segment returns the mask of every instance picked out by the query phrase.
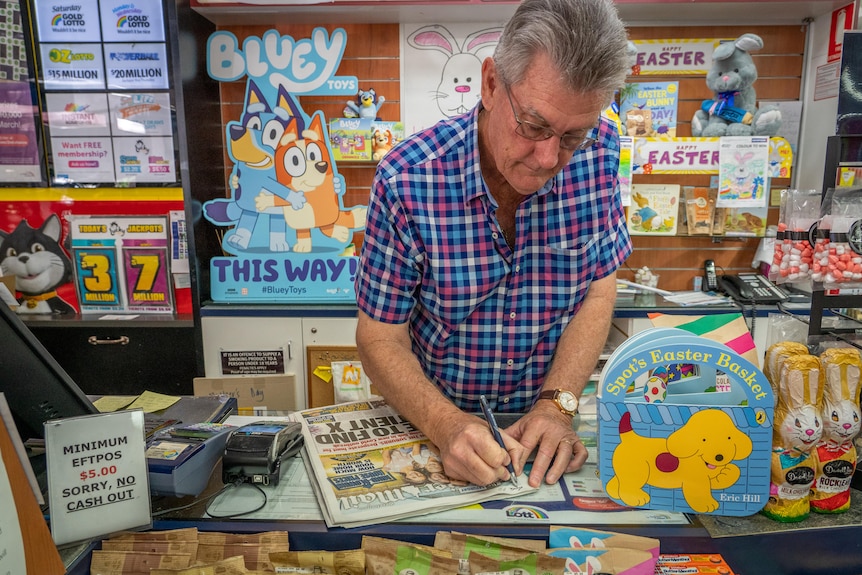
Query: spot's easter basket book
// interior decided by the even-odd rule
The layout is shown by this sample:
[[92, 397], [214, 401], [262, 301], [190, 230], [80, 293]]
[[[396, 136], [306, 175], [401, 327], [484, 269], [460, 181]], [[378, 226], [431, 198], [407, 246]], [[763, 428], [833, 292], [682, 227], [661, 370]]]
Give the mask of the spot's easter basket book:
[[639, 333], [620, 345], [606, 363], [601, 374], [598, 394], [599, 474], [608, 496], [619, 504], [631, 507], [734, 516], [755, 514], [766, 504], [769, 494], [773, 410], [774, 404], [771, 386], [759, 368], [721, 343], [675, 328], [652, 328]]

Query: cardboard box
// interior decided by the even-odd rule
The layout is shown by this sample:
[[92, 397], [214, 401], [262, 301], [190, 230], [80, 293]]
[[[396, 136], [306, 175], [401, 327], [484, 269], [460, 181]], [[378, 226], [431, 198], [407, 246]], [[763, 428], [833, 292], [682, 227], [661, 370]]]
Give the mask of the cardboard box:
[[329, 134], [333, 159], [337, 162], [346, 161], [379, 161], [386, 152], [396, 143], [405, 138], [403, 123], [383, 121], [366, 118], [337, 118], [330, 120]]
[[295, 403], [295, 388], [297, 384], [295, 374], [272, 376], [253, 376], [210, 378], [195, 378], [193, 382], [194, 396], [217, 396], [224, 395], [238, 399], [238, 414], [243, 415], [266, 415], [266, 412], [277, 411], [294, 411], [299, 408]]
[[330, 120], [329, 131], [332, 155], [335, 162], [346, 161], [371, 161], [372, 156], [371, 143], [371, 133], [370, 128], [371, 120], [358, 118], [354, 119], [338, 118]]

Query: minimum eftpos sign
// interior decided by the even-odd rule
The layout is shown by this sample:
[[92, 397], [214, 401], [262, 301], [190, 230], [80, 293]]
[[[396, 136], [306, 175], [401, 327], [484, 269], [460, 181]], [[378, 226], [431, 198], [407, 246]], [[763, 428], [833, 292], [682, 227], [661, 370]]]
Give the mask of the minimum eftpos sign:
[[222, 375], [261, 375], [284, 374], [284, 352], [281, 348], [277, 350], [239, 351], [221, 351]]
[[45, 425], [45, 434], [52, 536], [57, 545], [89, 539], [118, 531], [151, 525], [150, 499], [145, 452], [144, 414], [140, 409], [48, 421]]

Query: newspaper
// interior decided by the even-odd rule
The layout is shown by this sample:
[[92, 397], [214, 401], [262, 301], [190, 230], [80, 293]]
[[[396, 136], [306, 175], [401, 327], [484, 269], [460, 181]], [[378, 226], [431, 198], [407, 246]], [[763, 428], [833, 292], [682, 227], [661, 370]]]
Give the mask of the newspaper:
[[380, 398], [305, 410], [293, 415], [302, 424], [305, 443], [303, 457], [327, 526], [354, 527], [397, 520], [494, 499], [505, 499], [534, 491], [522, 476], [517, 487], [510, 482], [498, 482], [485, 487], [453, 480], [443, 474], [437, 449], [423, 434]]

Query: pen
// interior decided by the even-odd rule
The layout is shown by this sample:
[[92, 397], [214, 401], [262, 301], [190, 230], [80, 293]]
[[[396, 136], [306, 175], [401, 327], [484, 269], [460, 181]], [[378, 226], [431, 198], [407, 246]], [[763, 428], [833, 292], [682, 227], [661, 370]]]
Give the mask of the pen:
[[[480, 395], [480, 403], [483, 413], [491, 431], [497, 443], [505, 450], [506, 448], [504, 442], [493, 414], [490, 409], [488, 402], [484, 395]], [[517, 488], [519, 484], [515, 474], [512, 462], [510, 462], [506, 467], [510, 474], [510, 482]]]

